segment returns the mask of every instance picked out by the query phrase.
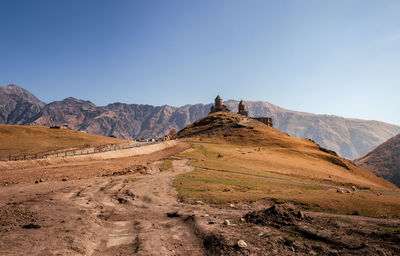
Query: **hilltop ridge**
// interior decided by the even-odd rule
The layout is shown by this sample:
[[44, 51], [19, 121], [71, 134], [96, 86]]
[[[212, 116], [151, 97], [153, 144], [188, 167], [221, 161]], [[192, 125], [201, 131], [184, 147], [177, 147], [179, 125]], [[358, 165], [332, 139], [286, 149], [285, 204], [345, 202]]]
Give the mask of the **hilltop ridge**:
[[257, 155], [268, 157], [261, 160], [265, 165], [269, 166], [268, 170], [273, 172], [292, 175], [300, 177], [306, 177], [319, 180], [329, 180], [338, 183], [342, 183], [355, 184], [360, 187], [364, 187], [384, 189], [397, 189], [394, 185], [380, 178], [369, 172], [358, 167], [352, 162], [339, 156], [333, 151], [324, 148], [317, 144], [312, 140], [295, 138], [276, 129], [268, 126], [259, 121], [229, 112], [218, 112], [212, 113], [188, 126], [177, 133], [178, 138], [187, 138], [191, 141], [216, 143], [223, 145], [228, 144], [240, 146], [261, 148], [264, 153], [255, 152], [251, 155], [247, 154], [243, 155], [243, 161]]

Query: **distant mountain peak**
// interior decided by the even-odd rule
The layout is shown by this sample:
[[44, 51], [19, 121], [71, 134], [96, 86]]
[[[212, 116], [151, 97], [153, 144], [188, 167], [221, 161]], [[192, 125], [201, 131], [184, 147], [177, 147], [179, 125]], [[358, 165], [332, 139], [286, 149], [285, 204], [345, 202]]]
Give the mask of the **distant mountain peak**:
[[[41, 101], [34, 95], [25, 89], [14, 84], [10, 84], [5, 86], [0, 87], [0, 93], [6, 94], [14, 98], [19, 97], [24, 100], [26, 100], [35, 104], [37, 104], [41, 106], [43, 106], [46, 104]], [[0, 100], [0, 104], [2, 103]]]
[[9, 124], [28, 124], [35, 120], [41, 111], [45, 104], [38, 99], [30, 92], [14, 84], [9, 85], [0, 87], [0, 123]]

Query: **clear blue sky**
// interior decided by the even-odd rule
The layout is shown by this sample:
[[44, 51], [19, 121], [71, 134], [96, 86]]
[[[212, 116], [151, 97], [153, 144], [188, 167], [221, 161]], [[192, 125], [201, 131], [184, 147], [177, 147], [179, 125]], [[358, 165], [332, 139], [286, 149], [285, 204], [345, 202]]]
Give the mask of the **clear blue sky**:
[[218, 93], [225, 99], [263, 100], [293, 110], [378, 120], [400, 124], [400, 1], [375, 0], [295, 1], [278, 0], [274, 1], [242, 0], [183, 0], [179, 1], [89, 0], [0, 0], [0, 85], [14, 83], [30, 91], [45, 102], [62, 99], [70, 96], [91, 101], [99, 105], [117, 102], [178, 106], [186, 104], [211, 102]]

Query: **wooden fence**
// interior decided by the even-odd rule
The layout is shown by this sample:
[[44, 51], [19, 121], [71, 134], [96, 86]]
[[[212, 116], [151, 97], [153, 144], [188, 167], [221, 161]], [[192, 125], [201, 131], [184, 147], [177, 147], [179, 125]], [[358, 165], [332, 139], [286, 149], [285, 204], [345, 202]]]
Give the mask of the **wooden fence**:
[[54, 152], [41, 153], [30, 155], [26, 155], [20, 156], [22, 155], [15, 156], [9, 155], [8, 159], [0, 159], [0, 161], [18, 161], [25, 160], [44, 159], [48, 159], [64, 157], [73, 156], [86, 155], [99, 153], [104, 152], [134, 148], [152, 144], [159, 143], [159, 140], [154, 142], [141, 142], [133, 144], [123, 145], [119, 144], [115, 145], [110, 145], [99, 147], [83, 149], [66, 150], [62, 151], [62, 150]]

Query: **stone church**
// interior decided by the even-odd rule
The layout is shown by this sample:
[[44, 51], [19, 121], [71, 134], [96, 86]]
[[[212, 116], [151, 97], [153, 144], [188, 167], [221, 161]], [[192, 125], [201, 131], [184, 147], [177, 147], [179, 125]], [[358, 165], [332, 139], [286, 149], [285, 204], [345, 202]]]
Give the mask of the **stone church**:
[[[211, 107], [210, 112], [210, 113], [219, 112], [230, 112], [230, 111], [227, 106], [224, 105], [223, 102], [222, 98], [218, 95], [215, 99], [215, 105]], [[238, 114], [248, 117], [248, 113], [246, 104], [242, 99], [239, 103], [238, 108]], [[261, 122], [268, 126], [273, 127], [272, 117], [252, 117], [250, 118]]]

